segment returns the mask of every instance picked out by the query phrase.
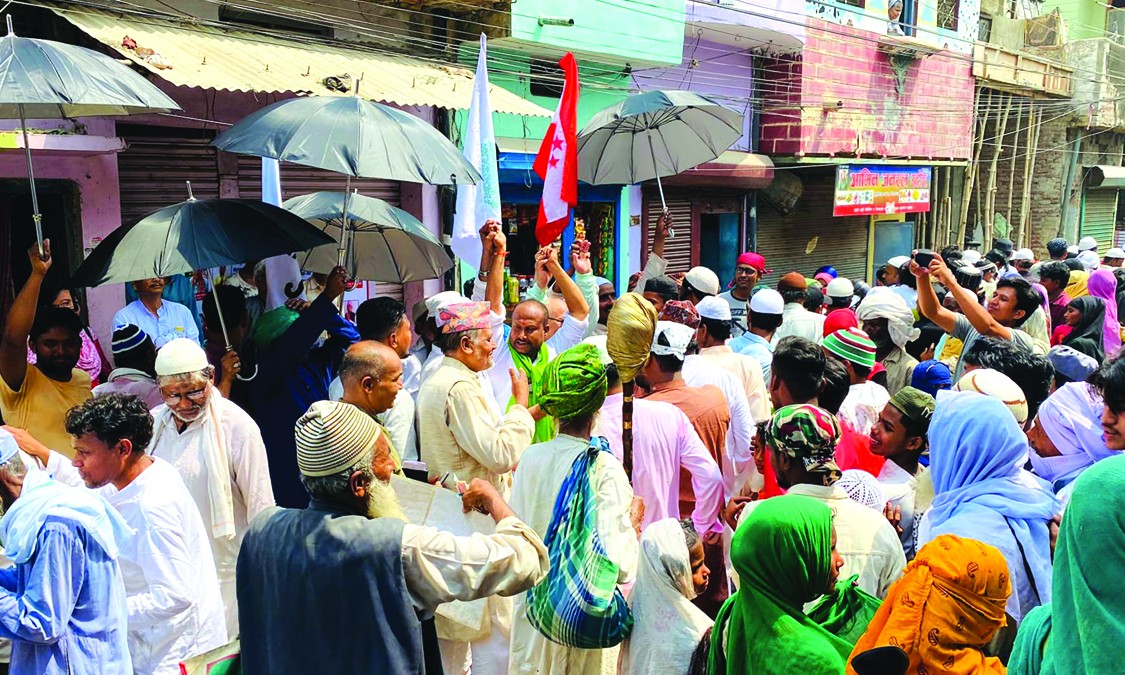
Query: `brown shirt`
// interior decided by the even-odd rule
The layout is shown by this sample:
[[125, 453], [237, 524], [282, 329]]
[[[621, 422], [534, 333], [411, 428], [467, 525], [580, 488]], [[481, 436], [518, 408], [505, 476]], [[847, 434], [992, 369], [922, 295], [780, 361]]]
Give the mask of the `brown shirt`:
[[[645, 398], [649, 400], [666, 402], [676, 406], [688, 417], [703, 443], [723, 471], [728, 471], [723, 462], [726, 438], [731, 419], [729, 407], [721, 390], [717, 386], [689, 387], [680, 379], [656, 385]], [[680, 475], [680, 513], [690, 513], [694, 510], [695, 498], [691, 485], [691, 474], [681, 468]]]

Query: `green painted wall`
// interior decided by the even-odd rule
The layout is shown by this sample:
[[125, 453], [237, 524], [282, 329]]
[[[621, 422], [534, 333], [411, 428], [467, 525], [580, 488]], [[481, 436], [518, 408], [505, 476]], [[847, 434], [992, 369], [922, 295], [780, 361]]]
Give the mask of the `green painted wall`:
[[1047, 14], [1057, 8], [1067, 24], [1067, 40], [1074, 40], [1104, 37], [1106, 24], [1106, 8], [1091, 0], [1045, 0], [1040, 11], [1041, 16]]
[[[588, 63], [579, 59], [579, 79], [581, 87], [578, 108], [578, 130], [598, 111], [623, 99], [633, 85], [631, 76], [625, 74], [622, 66]], [[558, 98], [530, 95], [529, 58], [525, 55], [490, 47], [489, 52], [490, 83], [508, 90], [549, 110], [554, 110], [558, 104]], [[493, 118], [495, 135], [499, 138], [522, 138], [540, 140], [545, 134], [551, 120], [546, 117], [528, 117], [494, 112]], [[475, 68], [476, 48], [473, 44], [472, 52], [465, 51], [458, 60]], [[457, 110], [454, 117], [458, 131], [463, 130], [467, 111]]]
[[[539, 0], [520, 0], [512, 3], [512, 10], [509, 40], [562, 49], [580, 53], [608, 55], [632, 64], [677, 64], [681, 62], [685, 23], [685, 0]], [[543, 16], [574, 20], [573, 26], [539, 26], [539, 19]]]

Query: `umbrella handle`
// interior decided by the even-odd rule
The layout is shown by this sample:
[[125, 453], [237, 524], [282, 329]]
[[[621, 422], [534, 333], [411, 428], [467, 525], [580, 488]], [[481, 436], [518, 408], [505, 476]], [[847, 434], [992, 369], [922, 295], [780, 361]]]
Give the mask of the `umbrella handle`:
[[228, 334], [217, 291], [217, 285], [214, 278], [209, 269], [207, 273], [212, 285], [212, 291], [216, 309], [216, 314], [218, 317], [225, 345], [226, 351], [232, 351], [232, 347], [230, 343]]
[[[657, 166], [652, 138], [652, 133], [647, 135], [654, 172], [657, 184], [662, 207], [662, 217], [668, 212], [659, 173]], [[669, 227], [667, 239], [673, 239], [675, 235], [674, 229]]]
[[[42, 228], [42, 218], [39, 207], [38, 201], [31, 153], [23, 104], [19, 104], [18, 109], [30, 188], [33, 211], [32, 217], [35, 228], [39, 255], [41, 259], [45, 258], [44, 239]], [[8, 14], [7, 19], [9, 34], [12, 34], [12, 19]]]

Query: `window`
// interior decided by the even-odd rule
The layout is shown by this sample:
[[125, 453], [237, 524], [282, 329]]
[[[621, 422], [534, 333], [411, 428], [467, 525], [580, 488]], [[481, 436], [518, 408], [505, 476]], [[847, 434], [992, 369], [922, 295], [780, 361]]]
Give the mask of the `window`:
[[865, 6], [865, 0], [836, 0], [839, 4], [851, 6], [863, 9]]
[[992, 22], [992, 18], [984, 14], [982, 14], [979, 19], [978, 24], [978, 33], [977, 40], [981, 42], [989, 42], [991, 33]]
[[937, 0], [937, 22], [938, 28], [944, 29], [956, 32], [958, 27], [959, 0]]
[[545, 60], [532, 60], [529, 65], [530, 85], [530, 95], [541, 96], [553, 98], [561, 98], [565, 77], [561, 68], [557, 63]]

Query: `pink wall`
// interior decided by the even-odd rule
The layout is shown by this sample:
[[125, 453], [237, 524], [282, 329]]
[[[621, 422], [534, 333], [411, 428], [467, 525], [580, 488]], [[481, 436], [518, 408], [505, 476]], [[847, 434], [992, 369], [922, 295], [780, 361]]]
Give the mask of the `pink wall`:
[[[767, 63], [761, 85], [766, 102], [762, 115], [760, 152], [772, 155], [855, 156], [889, 158], [941, 159], [966, 159], [970, 156], [974, 82], [970, 63], [947, 52], [919, 56], [909, 67], [903, 89], [900, 95], [889, 56], [879, 50], [879, 35], [809, 17], [803, 54], [796, 59], [777, 59]], [[840, 101], [840, 109], [824, 108]]]

